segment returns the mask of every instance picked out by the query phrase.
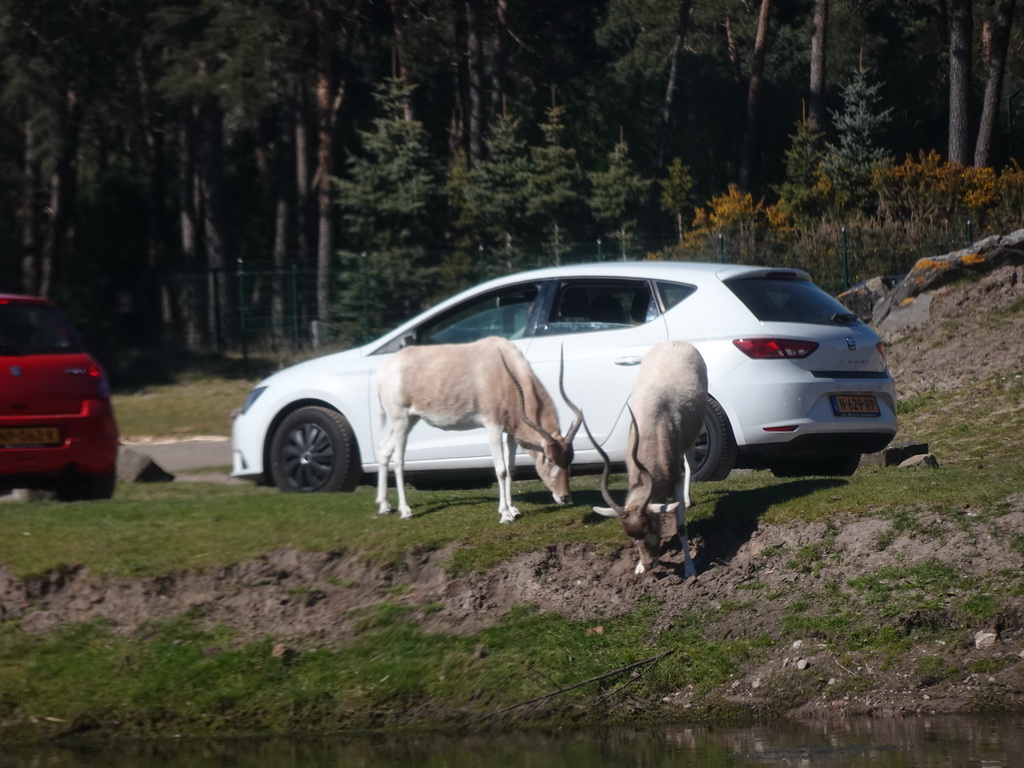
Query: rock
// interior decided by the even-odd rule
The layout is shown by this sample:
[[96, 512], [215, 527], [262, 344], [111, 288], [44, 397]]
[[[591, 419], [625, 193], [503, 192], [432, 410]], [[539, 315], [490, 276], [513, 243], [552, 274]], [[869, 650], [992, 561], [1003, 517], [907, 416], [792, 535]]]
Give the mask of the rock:
[[810, 661], [806, 658], [802, 658], [797, 661], [797, 668], [800, 670], [804, 670], [808, 669], [811, 665]]
[[927, 443], [908, 441], [890, 444], [880, 452], [862, 455], [860, 466], [872, 466], [883, 467], [899, 465], [908, 459], [915, 456], [929, 453], [929, 448]]
[[872, 316], [872, 323], [881, 330], [890, 331], [903, 327], [920, 325], [928, 321], [930, 300], [919, 303], [928, 291], [933, 291], [963, 278], [988, 273], [1002, 266], [1024, 264], [1024, 228], [1004, 236], [993, 236], [975, 243], [971, 247], [933, 258], [922, 258], [893, 290], [875, 305]]
[[879, 276], [862, 281], [839, 294], [837, 298], [864, 322], [871, 322], [873, 316], [874, 308], [889, 295], [902, 276]]
[[921, 467], [938, 468], [939, 464], [933, 454], [927, 454], [915, 455], [901, 462], [898, 466], [902, 468]]
[[30, 502], [39, 501], [52, 501], [56, 499], [56, 492], [51, 490], [21, 489], [13, 489], [11, 495], [13, 500]]
[[997, 634], [990, 630], [980, 630], [975, 635], [975, 647], [980, 650], [989, 648], [993, 646], [997, 639]]
[[122, 482], [168, 482], [174, 480], [174, 476], [163, 469], [147, 455], [130, 447], [121, 445], [119, 449], [117, 464], [117, 472], [118, 480]]

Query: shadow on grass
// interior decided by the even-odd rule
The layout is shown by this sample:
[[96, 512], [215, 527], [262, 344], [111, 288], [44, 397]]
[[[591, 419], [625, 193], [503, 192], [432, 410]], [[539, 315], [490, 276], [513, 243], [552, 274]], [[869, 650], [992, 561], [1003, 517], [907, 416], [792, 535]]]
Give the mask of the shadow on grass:
[[[772, 506], [792, 501], [822, 490], [846, 486], [850, 482], [844, 478], [812, 478], [796, 480], [760, 488], [740, 491], [715, 490], [716, 498], [710, 502], [714, 507], [714, 514], [687, 524], [690, 538], [700, 537], [705, 544], [694, 559], [699, 573], [707, 569], [714, 562], [728, 562], [734, 558], [740, 548], [749, 541], [763, 514]], [[674, 536], [671, 545], [679, 548], [678, 539]]]

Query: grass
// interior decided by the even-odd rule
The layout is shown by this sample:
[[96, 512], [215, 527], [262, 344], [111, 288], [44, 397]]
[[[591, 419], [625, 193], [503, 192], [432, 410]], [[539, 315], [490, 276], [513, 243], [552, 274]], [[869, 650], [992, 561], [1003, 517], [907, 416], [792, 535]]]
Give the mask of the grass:
[[[518, 605], [497, 625], [466, 637], [425, 633], [401, 606], [400, 589], [382, 596], [391, 600], [346, 616], [357, 630], [352, 641], [336, 647], [275, 655], [269, 641], [245, 642], [224, 627], [204, 628], [188, 614], [125, 636], [100, 622], [66, 627], [40, 636], [23, 633], [16, 620], [0, 623], [0, 721], [18, 724], [16, 739], [62, 731], [86, 710], [92, 720], [133, 735], [306, 732], [428, 723], [467, 727], [466, 712], [486, 713], [666, 651], [674, 651], [634, 677], [610, 677], [513, 716], [517, 722], [566, 722], [625, 719], [645, 714], [667, 692], [718, 688], [778, 639], [755, 636], [712, 641], [712, 623], [747, 610], [751, 600], [778, 600], [783, 594], [743, 591], [717, 608], [674, 616], [671, 629], [656, 635], [649, 631], [656, 604], [644, 604], [631, 615], [602, 618], [603, 634], [588, 632], [592, 625]], [[376, 515], [373, 487], [361, 486], [354, 494], [288, 495], [269, 488], [198, 483], [124, 484], [110, 501], [83, 503], [8, 503], [0, 516], [0, 561], [22, 578], [85, 564], [92, 576], [136, 577], [230, 565], [279, 549], [346, 551], [382, 566], [400, 563], [409, 552], [446, 549], [446, 569], [453, 574], [483, 570], [518, 554], [581, 541], [605, 552], [625, 544], [619, 523], [592, 515], [590, 505], [601, 503], [595, 477], [577, 478], [573, 506], [556, 509], [540, 482], [517, 482], [514, 492], [523, 517], [512, 526], [498, 525], [494, 489], [410, 492], [414, 521]], [[863, 468], [850, 478], [816, 477], [780, 480], [765, 472], [735, 474], [724, 482], [695, 485], [690, 523], [710, 541], [760, 523], [824, 524], [833, 535], [801, 548], [778, 547], [762, 554], [817, 578], [800, 586], [803, 599], [789, 606], [781, 628], [788, 636], [817, 638], [845, 659], [871, 658], [878, 666], [894, 665], [918, 640], [948, 637], [952, 626], [991, 621], [1005, 596], [955, 576], [955, 571], [936, 562], [895, 566], [843, 584], [827, 579], [835, 532], [842, 518], [870, 516], [889, 520], [892, 531], [876, 543], [883, 551], [896, 535], [933, 536], [919, 510], [981, 531], [1008, 509], [1006, 498], [1019, 491], [1020, 461], [1016, 448], [1024, 423], [1021, 388], [981, 382], [985, 403], [976, 406], [977, 393], [928, 394], [901, 407], [901, 439], [926, 441], [941, 463], [941, 469]], [[115, 403], [123, 434], [229, 434], [230, 410], [243, 401], [251, 380], [200, 377], [118, 393]], [[919, 681], [944, 681], [958, 674], [944, 659], [925, 659], [912, 670]], [[1019, 535], [1009, 546], [1024, 553]], [[847, 690], [865, 682], [850, 678]]]
[[666, 634], [653, 644], [648, 643], [649, 617], [644, 611], [605, 622], [603, 634], [587, 632], [590, 625], [520, 607], [495, 626], [467, 637], [423, 633], [400, 607], [387, 603], [363, 609], [352, 617], [360, 629], [357, 639], [334, 648], [275, 655], [270, 640], [240, 644], [224, 629], [201, 629], [191, 617], [153, 623], [129, 638], [98, 622], [68, 626], [46, 636], [21, 634], [11, 623], [0, 626], [0, 710], [5, 715], [32, 713], [39, 731], [61, 729], [77, 719], [79, 702], [89, 701], [90, 716], [110, 729], [143, 736], [185, 731], [194, 737], [243, 733], [304, 733], [385, 727], [427, 719], [465, 728], [484, 727], [480, 714], [469, 720], [464, 712], [489, 713], [665, 653], [658, 662], [609, 676], [512, 716], [519, 725], [530, 721], [563, 722], [627, 719], [630, 706], [675, 685], [692, 683], [706, 689], [723, 683], [756, 648], [750, 641], [710, 642], [694, 629]]
[[114, 393], [112, 401], [121, 434], [127, 438], [145, 436], [166, 436], [183, 437], [201, 435], [230, 436], [232, 411], [240, 407], [255, 382], [244, 379], [200, 378], [172, 384], [146, 386], [128, 393]]
[[[619, 523], [592, 514], [590, 506], [601, 503], [596, 476], [583, 476], [574, 482], [574, 506], [552, 507], [549, 494], [538, 481], [516, 482], [514, 494], [523, 516], [513, 525], [498, 525], [494, 489], [410, 491], [414, 522], [376, 514], [373, 488], [364, 484], [351, 494], [282, 494], [272, 488], [201, 483], [120, 484], [112, 500], [66, 504], [55, 502], [6, 505], [0, 518], [0, 559], [22, 578], [55, 569], [86, 562], [92, 573], [120, 576], [153, 576], [180, 569], [231, 565], [279, 548], [322, 551], [355, 549], [368, 560], [383, 565], [398, 564], [409, 551], [431, 551], [459, 542], [446, 561], [450, 574], [481, 570], [514, 556], [556, 544], [588, 543], [605, 552], [623, 545]], [[999, 514], [1001, 501], [1020, 488], [1016, 467], [991, 467], [981, 474], [972, 466], [955, 466], [940, 470], [866, 469], [849, 478], [778, 479], [765, 472], [740, 475], [720, 483], [697, 484], [690, 523], [713, 534], [715, 528], [760, 520], [771, 523], [830, 521], [841, 514], [888, 516], [898, 521], [910, 519], [912, 511], [926, 505], [956, 517], [967, 504]], [[819, 543], [789, 555], [804, 571], [827, 566], [827, 544]]]

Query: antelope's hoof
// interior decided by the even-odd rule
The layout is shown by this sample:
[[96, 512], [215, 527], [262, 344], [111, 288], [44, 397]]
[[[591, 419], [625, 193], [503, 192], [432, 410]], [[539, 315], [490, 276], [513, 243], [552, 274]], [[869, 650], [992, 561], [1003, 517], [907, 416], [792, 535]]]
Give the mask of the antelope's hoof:
[[514, 522], [516, 518], [520, 517], [521, 515], [517, 508], [512, 507], [502, 512], [499, 523], [508, 524]]

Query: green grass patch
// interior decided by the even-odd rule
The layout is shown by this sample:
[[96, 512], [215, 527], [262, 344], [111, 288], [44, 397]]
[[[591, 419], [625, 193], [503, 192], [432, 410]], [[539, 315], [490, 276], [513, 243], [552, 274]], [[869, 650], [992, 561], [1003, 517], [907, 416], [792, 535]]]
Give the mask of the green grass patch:
[[[9, 724], [38, 722], [39, 727], [60, 731], [76, 720], [79, 702], [89, 701], [92, 721], [107, 734], [164, 736], [183, 731], [196, 736], [254, 732], [267, 734], [324, 732], [406, 725], [422, 719], [466, 727], [475, 722], [530, 721], [598, 722], [627, 717], [635, 702], [656, 699], [686, 684], [705, 691], [723, 683], [759, 646], [749, 642], [709, 642], [697, 629], [668, 633], [652, 645], [649, 636], [650, 605], [632, 615], [605, 621], [602, 634], [588, 632], [590, 625], [519, 606], [499, 624], [474, 635], [459, 637], [422, 632], [404, 608], [385, 603], [352, 614], [355, 638], [334, 648], [275, 654], [273, 639], [241, 644], [228, 630], [203, 628], [191, 617], [150, 624], [131, 638], [118, 634], [101, 622], [71, 626], [45, 636], [26, 636], [12, 622], [0, 626], [0, 710]], [[549, 693], [558, 695], [522, 710], [516, 705]], [[631, 665], [660, 656], [656, 664]]]
[[115, 392], [112, 399], [115, 414], [121, 434], [126, 437], [151, 436], [166, 436], [183, 437], [199, 435], [230, 436], [233, 411], [241, 406], [254, 382], [246, 379], [217, 379], [188, 380], [170, 385], [151, 385], [123, 395]]

